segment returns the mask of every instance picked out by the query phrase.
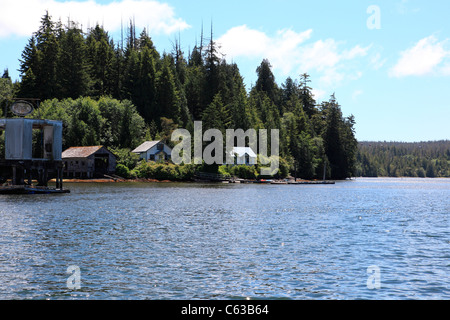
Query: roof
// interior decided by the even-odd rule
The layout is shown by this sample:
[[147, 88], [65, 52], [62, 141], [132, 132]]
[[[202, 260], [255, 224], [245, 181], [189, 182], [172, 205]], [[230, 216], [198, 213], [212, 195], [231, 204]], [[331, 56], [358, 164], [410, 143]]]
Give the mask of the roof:
[[236, 154], [240, 157], [245, 156], [243, 155], [247, 154], [251, 157], [257, 157], [257, 156], [254, 152], [250, 147], [233, 147], [233, 152], [232, 150], [233, 155]]
[[131, 152], [136, 153], [141, 153], [146, 152], [154, 146], [159, 143], [161, 142], [159, 141], [147, 141], [143, 143]]
[[90, 146], [86, 147], [72, 147], [66, 150], [62, 153], [62, 158], [84, 158], [88, 157], [102, 148], [104, 147], [102, 146]]

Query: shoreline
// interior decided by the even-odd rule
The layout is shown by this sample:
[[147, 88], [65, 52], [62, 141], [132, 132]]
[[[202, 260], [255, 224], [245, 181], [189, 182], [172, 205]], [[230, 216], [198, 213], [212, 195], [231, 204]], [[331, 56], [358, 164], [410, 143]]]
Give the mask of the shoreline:
[[[118, 179], [100, 178], [98, 179], [63, 179], [63, 183], [114, 183], [135, 182], [140, 182], [145, 183], [160, 182], [164, 183], [173, 182], [190, 182], [188, 181], [174, 181], [168, 180], [146, 179], [142, 179], [144, 178], [136, 179]], [[54, 183], [56, 179], [53, 179], [48, 182], [50, 182]]]
[[[286, 184], [296, 182], [301, 183], [314, 183], [323, 182], [323, 180], [311, 180], [297, 179], [297, 181], [294, 181], [294, 179], [269, 179], [255, 180], [237, 179], [234, 181], [226, 181], [228, 180], [220, 181], [198, 180], [162, 180], [145, 178], [129, 179], [123, 179], [115, 178], [117, 179], [107, 178], [99, 178], [97, 179], [63, 179], [63, 183], [125, 183], [129, 182], [146, 183], [188, 183], [203, 182], [226, 183], [266, 183], [268, 184], [272, 182], [276, 183], [280, 183], [285, 182]], [[55, 183], [55, 179], [52, 179], [49, 182]]]
[[[202, 182], [211, 183], [212, 181], [184, 180], [163, 180], [142, 178], [130, 179], [123, 179], [115, 178], [117, 179], [107, 178], [100, 178], [96, 179], [64, 179], [63, 182], [66, 183], [189, 183]], [[245, 184], [248, 183], [269, 184], [271, 183], [276, 184], [280, 184], [284, 183], [287, 184], [304, 183], [308, 183], [315, 184], [323, 182], [325, 180], [311, 180], [297, 179], [296, 181], [293, 179], [278, 179], [256, 180], [237, 179], [236, 181], [224, 181], [220, 182], [214, 181], [214, 183], [241, 183]], [[343, 180], [326, 180], [324, 182], [330, 181], [350, 181], [358, 179], [450, 179], [450, 177], [436, 177], [432, 178], [426, 177], [353, 177]], [[55, 183], [55, 179], [52, 179], [48, 182]]]

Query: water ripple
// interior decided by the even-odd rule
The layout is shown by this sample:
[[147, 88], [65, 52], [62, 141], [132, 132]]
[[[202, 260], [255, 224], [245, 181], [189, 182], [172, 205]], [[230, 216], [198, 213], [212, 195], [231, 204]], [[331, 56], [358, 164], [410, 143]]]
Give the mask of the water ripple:
[[[450, 183], [449, 179], [360, 179], [329, 186], [174, 184], [70, 184], [71, 194], [56, 196], [0, 196], [0, 245], [0, 299], [311, 299], [450, 299], [449, 261], [450, 255], [449, 245]], [[81, 276], [81, 289], [75, 290], [67, 288], [68, 266], [79, 266]], [[381, 289], [369, 289], [367, 270], [368, 266], [378, 266], [380, 274]]]

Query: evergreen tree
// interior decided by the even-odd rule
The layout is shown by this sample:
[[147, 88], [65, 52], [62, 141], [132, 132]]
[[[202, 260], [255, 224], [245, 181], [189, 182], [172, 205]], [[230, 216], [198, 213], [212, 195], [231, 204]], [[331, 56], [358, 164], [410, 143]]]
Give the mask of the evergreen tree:
[[281, 103], [283, 108], [283, 112], [292, 112], [293, 110], [287, 106], [288, 102], [294, 97], [298, 97], [300, 95], [299, 90], [297, 83], [293, 81], [291, 77], [288, 77], [285, 82], [281, 87]]
[[315, 175], [314, 160], [313, 162], [314, 152], [312, 142], [310, 137], [305, 131], [301, 131], [296, 138], [296, 140], [293, 148], [296, 167], [301, 178], [308, 179], [312, 179]]
[[230, 112], [231, 119], [231, 128], [247, 130], [251, 128], [253, 124], [252, 119], [251, 111], [249, 106], [248, 99], [243, 80], [239, 73], [235, 73], [233, 79], [233, 90], [232, 101], [229, 108]]
[[86, 56], [86, 47], [81, 29], [78, 28], [74, 23], [70, 23], [66, 30], [64, 30], [60, 36], [58, 58], [56, 68], [57, 74], [56, 76], [57, 92], [54, 96], [61, 98], [67, 98], [67, 97], [75, 99], [79, 97], [87, 94], [89, 83], [88, 68]]
[[204, 63], [205, 77], [203, 97], [204, 97], [204, 105], [208, 105], [213, 100], [215, 96], [219, 91], [220, 80], [219, 79], [219, 65], [221, 60], [218, 55], [217, 44], [213, 40], [213, 35], [211, 30], [211, 38], [209, 44], [205, 53]]
[[115, 52], [113, 43], [109, 38], [108, 33], [101, 27], [97, 24], [94, 28], [90, 30], [86, 38], [86, 48], [87, 54], [86, 59], [89, 67], [88, 72], [90, 80], [90, 96], [99, 97], [106, 95], [111, 95], [118, 91], [114, 88], [116, 85], [114, 77], [120, 76], [114, 72]]
[[7, 67], [4, 71], [4, 72], [1, 78], [3, 79], [7, 79], [11, 80], [11, 77], [10, 77], [8, 68]]
[[353, 119], [343, 119], [340, 107], [333, 93], [329, 102], [325, 104], [326, 120], [326, 127], [323, 138], [324, 140], [326, 153], [331, 169], [331, 179], [344, 179], [353, 175], [355, 170], [355, 160], [357, 144], [353, 132]]
[[41, 20], [41, 24], [35, 36], [36, 38], [36, 43], [38, 67], [34, 70], [32, 69], [33, 73], [36, 78], [35, 85], [38, 95], [41, 100], [50, 99], [55, 97], [57, 93], [57, 85], [56, 68], [59, 46], [58, 48], [57, 36], [54, 22], [51, 19], [48, 10]]
[[301, 75], [300, 82], [300, 86], [299, 90], [300, 94], [300, 98], [302, 102], [303, 108], [308, 117], [312, 117], [313, 115], [317, 113], [316, 105], [316, 101], [314, 100], [312, 92], [312, 88], [309, 85], [310, 81], [311, 82], [309, 74], [305, 73]]
[[3, 115], [4, 111], [8, 112], [7, 111], [7, 108], [10, 104], [12, 100], [14, 91], [13, 89], [13, 85], [10, 78], [6, 76], [6, 71], [1, 79], [0, 77], [0, 116]]
[[156, 109], [157, 98], [156, 91], [156, 74], [154, 57], [150, 48], [145, 45], [139, 55], [139, 70], [137, 74], [135, 74], [135, 89], [133, 97], [133, 100], [137, 107], [139, 112], [147, 123], [150, 123], [153, 117], [158, 117], [158, 113]]
[[228, 125], [230, 120], [228, 110], [222, 101], [220, 94], [217, 94], [213, 100], [210, 104], [204, 111], [202, 116], [203, 126], [203, 130], [205, 131], [209, 129], [218, 129], [224, 132]]
[[275, 81], [275, 77], [271, 70], [272, 67], [270, 63], [267, 59], [264, 59], [260, 65], [256, 70], [258, 76], [255, 87], [256, 91], [265, 92], [271, 101], [276, 104], [279, 102], [278, 96], [278, 87]]
[[38, 89], [36, 81], [36, 76], [32, 70], [38, 70], [39, 66], [38, 54], [36, 44], [35, 36], [33, 35], [29, 40], [23, 51], [21, 57], [23, 58], [19, 60], [20, 66], [19, 70], [21, 75], [21, 82], [19, 92], [19, 96], [26, 98], [35, 98], [39, 96]]
[[179, 94], [176, 88], [175, 79], [170, 64], [170, 58], [166, 57], [163, 61], [162, 69], [158, 72], [157, 79], [157, 101], [159, 114], [158, 117], [165, 117], [173, 120], [175, 124], [179, 124], [181, 120], [180, 117], [180, 101]]
[[135, 50], [129, 50], [124, 61], [124, 67], [125, 67], [123, 79], [123, 98], [132, 100], [134, 104], [139, 97], [139, 86], [137, 85], [138, 81], [138, 77], [140, 73], [140, 61], [139, 52]]
[[203, 62], [202, 51], [200, 47], [195, 46], [193, 49], [191, 54], [189, 58], [189, 65], [190, 67], [194, 67], [203, 66]]
[[136, 40], [137, 44], [137, 50], [140, 51], [146, 48], [150, 50], [152, 54], [154, 59], [157, 60], [160, 58], [158, 52], [157, 52], [152, 40], [145, 28], [144, 28], [142, 32], [140, 34], [139, 39]]
[[112, 97], [121, 100], [124, 98], [125, 92], [124, 84], [125, 72], [124, 73], [125, 67], [125, 57], [122, 49], [118, 44], [114, 49], [114, 55], [112, 59], [111, 78], [111, 91]]
[[205, 73], [202, 65], [191, 65], [187, 70], [186, 77], [186, 81], [184, 87], [185, 94], [187, 105], [189, 111], [192, 116], [193, 120], [200, 120], [204, 109], [204, 101], [205, 101], [203, 93], [204, 83], [206, 82]]

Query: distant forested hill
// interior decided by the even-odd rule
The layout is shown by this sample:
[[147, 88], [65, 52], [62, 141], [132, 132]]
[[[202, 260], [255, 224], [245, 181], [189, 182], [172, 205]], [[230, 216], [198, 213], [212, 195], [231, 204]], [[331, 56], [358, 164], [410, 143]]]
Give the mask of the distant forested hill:
[[358, 146], [356, 171], [357, 176], [372, 177], [450, 177], [450, 140], [440, 140], [442, 141], [418, 142], [411, 143], [399, 142], [360, 142]]

